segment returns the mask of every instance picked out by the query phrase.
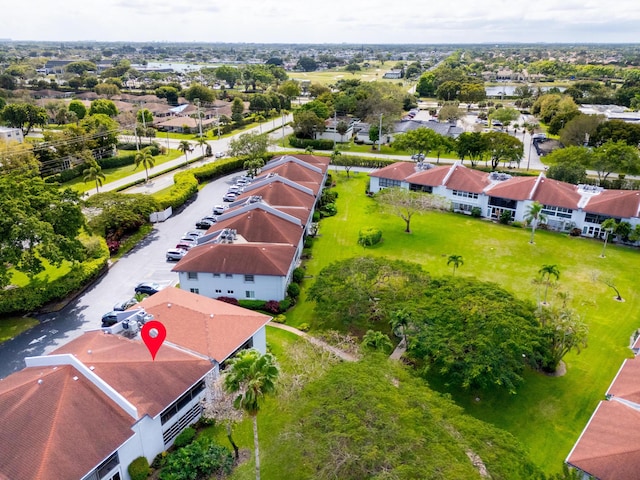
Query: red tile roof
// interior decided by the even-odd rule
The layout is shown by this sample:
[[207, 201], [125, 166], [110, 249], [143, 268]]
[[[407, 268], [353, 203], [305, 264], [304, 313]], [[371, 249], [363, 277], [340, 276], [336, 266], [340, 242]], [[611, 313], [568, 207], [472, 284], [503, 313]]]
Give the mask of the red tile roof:
[[131, 429], [134, 420], [107, 397], [90, 381], [71, 366], [54, 367], [31, 367], [15, 373], [0, 381], [0, 474], [0, 478], [15, 480], [41, 480], [81, 478], [134, 434]]
[[488, 173], [468, 168], [462, 165], [455, 165], [450, 176], [446, 181], [446, 187], [450, 189], [480, 194], [490, 184], [489, 175]]
[[[451, 167], [449, 166], [440, 166], [425, 170], [416, 172], [414, 168], [406, 179], [406, 181], [412, 184], [422, 185], [435, 187], [440, 186], [449, 172]], [[413, 164], [409, 164], [411, 165], [416, 166]], [[373, 176], [379, 176], [377, 175], [372, 175]]]
[[241, 243], [225, 244], [206, 244], [194, 247], [184, 256], [172, 270], [176, 272], [203, 272], [227, 274], [246, 274], [283, 276], [287, 275], [296, 253], [296, 246], [290, 245], [259, 243]]
[[640, 405], [640, 384], [637, 379], [640, 379], [640, 358], [636, 357], [632, 359], [626, 359], [623, 363], [618, 373], [607, 392], [607, 395], [624, 398], [625, 399]]
[[515, 200], [529, 200], [533, 188], [539, 177], [513, 177], [511, 179], [501, 182], [489, 187], [484, 193], [490, 196]]
[[[416, 172], [416, 164], [409, 162], [397, 162], [374, 171], [369, 174], [372, 177], [384, 178], [392, 180], [403, 181]], [[446, 169], [448, 167], [442, 167]]]
[[324, 174], [313, 170], [294, 162], [287, 162], [267, 169], [266, 167], [262, 169], [261, 176], [269, 174], [276, 174], [305, 186], [311, 189], [316, 194], [320, 191], [324, 178]]
[[211, 227], [208, 232], [217, 231], [226, 228], [235, 229], [239, 235], [249, 242], [257, 242], [279, 244], [287, 244], [298, 245], [302, 236], [304, 227], [291, 222], [261, 208], [254, 208], [246, 212], [242, 212], [235, 215], [232, 210], [228, 215], [234, 215], [234, 216], [218, 222]]
[[590, 198], [583, 210], [587, 212], [623, 218], [639, 217], [640, 205], [640, 191], [634, 190], [603, 190], [601, 193]]
[[544, 177], [541, 177], [532, 199], [537, 201], [545, 205], [567, 208], [572, 209], [577, 209], [582, 196], [578, 191], [578, 186]]
[[275, 207], [284, 206], [303, 206], [311, 209], [315, 203], [315, 196], [311, 194], [279, 181], [275, 181], [253, 189], [251, 184], [238, 199], [240, 199], [255, 195], [260, 196], [267, 203]]
[[157, 415], [208, 372], [212, 369], [211, 362], [171, 347], [160, 348], [154, 362], [146, 347], [141, 340], [131, 340], [119, 335], [109, 335], [99, 331], [86, 333], [56, 350], [52, 354], [71, 353], [89, 367], [94, 366], [93, 372], [121, 394], [138, 409], [138, 416], [148, 415], [153, 417]]
[[567, 462], [589, 474], [603, 480], [637, 480], [640, 472], [640, 427], [640, 411], [634, 409], [617, 401], [601, 401], [568, 458]]
[[213, 299], [175, 288], [169, 287], [150, 297], [145, 298], [140, 304], [148, 313], [153, 314], [155, 319], [163, 323], [167, 331], [167, 341], [207, 356], [219, 362], [224, 361], [261, 328], [271, 320], [269, 316]]

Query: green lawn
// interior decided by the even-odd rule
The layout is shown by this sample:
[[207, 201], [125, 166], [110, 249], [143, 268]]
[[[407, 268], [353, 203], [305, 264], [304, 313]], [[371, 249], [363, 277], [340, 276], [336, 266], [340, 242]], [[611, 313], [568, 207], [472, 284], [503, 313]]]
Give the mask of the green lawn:
[[353, 73], [345, 71], [343, 66], [342, 68], [310, 72], [288, 72], [289, 77], [296, 80], [308, 80], [313, 83], [317, 83], [325, 85], [335, 84], [338, 80], [345, 79], [357, 79], [364, 82], [377, 81], [393, 82], [397, 84], [410, 85], [410, 83], [403, 79], [383, 79], [384, 73], [393, 68], [394, 63], [388, 62], [381, 66], [379, 62], [375, 62], [372, 66]]
[[0, 344], [15, 337], [21, 333], [33, 327], [39, 323], [37, 319], [26, 317], [9, 317], [0, 319]]
[[[138, 171], [144, 171], [142, 166], [136, 169], [135, 164], [120, 167], [102, 170], [106, 177], [102, 184], [105, 185], [109, 183], [126, 177]], [[83, 177], [81, 176], [60, 185], [63, 187], [67, 187], [82, 193], [91, 190], [95, 188], [95, 182], [84, 182]], [[175, 159], [183, 154], [178, 150], [170, 150], [167, 154], [154, 157], [155, 162], [155, 166], [158, 166]], [[129, 154], [134, 153], [126, 151], [125, 154]]]
[[[431, 275], [449, 275], [452, 269], [445, 264], [449, 255], [463, 255], [464, 263], [456, 273], [500, 284], [520, 297], [536, 302], [537, 291], [532, 281], [543, 264], [557, 264], [560, 270], [559, 289], [570, 294], [571, 304], [590, 325], [589, 346], [579, 355], [572, 353], [564, 358], [569, 371], [564, 377], [554, 378], [531, 372], [517, 395], [450, 391], [454, 398], [470, 413], [511, 432], [529, 449], [533, 460], [549, 472], [557, 472], [624, 359], [632, 356], [628, 346], [630, 336], [640, 325], [640, 298], [636, 286], [636, 273], [640, 265], [640, 252], [636, 249], [615, 246], [607, 247], [607, 258], [599, 258], [602, 242], [543, 231], [536, 232], [534, 245], [529, 244], [529, 230], [500, 225], [458, 214], [432, 212], [412, 218], [412, 234], [404, 234], [404, 222], [398, 217], [380, 214], [374, 200], [363, 195], [367, 181], [367, 176], [331, 172], [338, 181], [338, 215], [320, 221], [319, 236], [312, 247], [313, 258], [306, 263], [307, 276], [314, 276], [330, 262], [363, 254], [380, 255], [421, 263]], [[314, 279], [306, 279], [299, 304], [287, 314], [288, 324], [313, 323], [313, 305], [305, 300], [305, 290]], [[358, 232], [364, 226], [376, 226], [383, 230], [383, 242], [374, 248], [364, 249], [357, 245]], [[613, 290], [592, 278], [594, 273], [614, 278], [625, 302], [615, 302]]]
[[[52, 266], [50, 263], [43, 259], [43, 265], [45, 269], [35, 277], [36, 279], [50, 282], [67, 274], [71, 269], [72, 263], [64, 261], [60, 267]], [[12, 270], [11, 284], [20, 287], [27, 286], [30, 282], [29, 277], [20, 271]]]

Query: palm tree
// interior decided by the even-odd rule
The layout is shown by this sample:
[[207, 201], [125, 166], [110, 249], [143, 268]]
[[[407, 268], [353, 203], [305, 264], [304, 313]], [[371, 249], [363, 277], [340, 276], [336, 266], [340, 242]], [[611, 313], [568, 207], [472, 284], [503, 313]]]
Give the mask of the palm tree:
[[96, 186], [96, 192], [99, 193], [99, 187], [103, 185], [103, 182], [106, 178], [105, 174], [101, 172], [101, 168], [95, 161], [90, 163], [89, 162], [89, 167], [83, 171], [83, 178], [85, 183], [89, 181], [94, 181]]
[[550, 279], [552, 275], [558, 281], [560, 272], [556, 264], [544, 264], [538, 272], [541, 276], [546, 285], [545, 289], [544, 302], [543, 302], [546, 306], [547, 302], [547, 295], [549, 286], [550, 286], [551, 281]]
[[377, 351], [386, 352], [392, 349], [393, 345], [388, 336], [380, 331], [368, 330], [363, 337], [362, 346], [369, 349]]
[[394, 332], [399, 329], [401, 329], [404, 343], [405, 347], [408, 347], [408, 343], [406, 330], [411, 320], [411, 316], [409, 312], [405, 309], [401, 309], [395, 311], [391, 313], [391, 317], [390, 324]]
[[308, 145], [305, 149], [305, 153], [308, 154], [312, 155], [314, 151], [313, 147], [310, 145]]
[[197, 140], [198, 145], [200, 145], [202, 150], [202, 155], [204, 158], [205, 154], [205, 146], [208, 146], [207, 140], [202, 136], [199, 136]]
[[185, 158], [185, 166], [188, 166], [187, 153], [192, 151], [193, 149], [190, 143], [186, 140], [182, 140], [179, 144], [177, 148], [184, 154]]
[[145, 168], [146, 176], [146, 182], [150, 181], [149, 180], [149, 176], [148, 169], [153, 167], [155, 164], [155, 160], [149, 148], [148, 147], [136, 153], [134, 158], [136, 169], [141, 165]]
[[463, 257], [460, 255], [450, 255], [448, 258], [447, 265], [452, 264], [453, 264], [453, 275], [455, 275], [456, 269], [460, 266], [464, 264]]
[[253, 426], [256, 470], [256, 480], [260, 480], [259, 444], [258, 435], [257, 415], [260, 409], [260, 402], [265, 396], [274, 392], [276, 388], [276, 381], [280, 373], [274, 356], [269, 353], [263, 355], [255, 349], [241, 351], [229, 362], [224, 384], [226, 392], [237, 394], [234, 403], [234, 407], [243, 410], [251, 416], [253, 421]]
[[603, 258], [605, 257], [605, 250], [607, 245], [607, 241], [610, 234], [614, 232], [618, 224], [616, 222], [614, 218], [608, 218], [601, 223], [601, 228], [604, 232], [604, 242], [602, 251], [600, 257]]
[[531, 236], [529, 243], [532, 244], [534, 243], [534, 238], [535, 230], [538, 224], [546, 221], [547, 217], [542, 211], [544, 207], [541, 203], [535, 201], [527, 207], [527, 211], [525, 217], [526, 221], [531, 224], [532, 231]]

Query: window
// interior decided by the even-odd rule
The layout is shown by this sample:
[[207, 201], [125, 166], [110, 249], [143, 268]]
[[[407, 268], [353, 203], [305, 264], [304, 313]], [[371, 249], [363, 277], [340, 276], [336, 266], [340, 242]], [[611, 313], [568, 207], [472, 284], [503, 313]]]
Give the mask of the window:
[[391, 187], [400, 187], [401, 185], [401, 181], [397, 180], [388, 179], [384, 178], [380, 178], [379, 181], [379, 186], [380, 188]]
[[433, 193], [433, 187], [431, 186], [427, 186], [415, 184], [410, 184], [409, 188], [411, 191], [427, 193]]
[[225, 278], [233, 278], [233, 274], [225, 274]]
[[213, 278], [220, 278], [220, 274], [218, 273], [213, 273]]
[[455, 196], [463, 198], [478, 199], [478, 194], [469, 192], [456, 190], [452, 190], [452, 195]]
[[204, 380], [200, 380], [200, 381], [181, 397], [164, 411], [161, 416], [161, 424], [163, 425], [170, 420], [173, 416], [177, 414], [179, 410], [183, 408], [192, 400], [198, 397], [201, 391], [204, 390], [205, 386]]
[[190, 288], [190, 292], [192, 293], [199, 294], [199, 288]]
[[[585, 217], [585, 222], [590, 223], [601, 225], [606, 219], [610, 218], [612, 218], [607, 216], [589, 213], [587, 213]], [[615, 218], [616, 222], [620, 223], [621, 219], [619, 218]]]
[[244, 275], [244, 281], [247, 283], [254, 283], [254, 275]]
[[571, 218], [573, 210], [568, 208], [551, 206], [547, 205], [544, 205], [542, 213], [548, 216], [555, 216], [563, 218]]
[[234, 291], [232, 290], [227, 290], [227, 294], [229, 294], [233, 295], [234, 293]]
[[197, 280], [198, 278], [198, 273], [196, 272], [188, 272], [188, 279], [193, 280]]
[[245, 291], [245, 298], [252, 299], [256, 298], [255, 297], [255, 291]]
[[216, 288], [215, 293], [222, 293], [222, 290], [221, 289], [217, 289]]

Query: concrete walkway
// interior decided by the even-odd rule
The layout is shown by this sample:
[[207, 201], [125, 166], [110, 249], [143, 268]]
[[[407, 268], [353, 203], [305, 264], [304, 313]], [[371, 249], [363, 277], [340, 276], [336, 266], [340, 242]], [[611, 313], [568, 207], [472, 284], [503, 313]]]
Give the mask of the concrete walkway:
[[352, 362], [359, 360], [354, 356], [327, 343], [319, 339], [309, 335], [305, 332], [290, 326], [273, 322], [268, 325], [277, 328], [290, 332], [305, 339], [311, 343], [331, 353], [342, 360]]
[[401, 341], [394, 350], [391, 354], [389, 358], [393, 360], [400, 360], [406, 351], [406, 344], [404, 339], [401, 340]]

